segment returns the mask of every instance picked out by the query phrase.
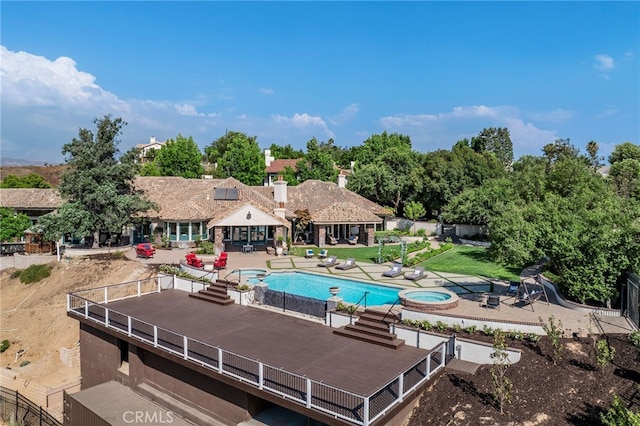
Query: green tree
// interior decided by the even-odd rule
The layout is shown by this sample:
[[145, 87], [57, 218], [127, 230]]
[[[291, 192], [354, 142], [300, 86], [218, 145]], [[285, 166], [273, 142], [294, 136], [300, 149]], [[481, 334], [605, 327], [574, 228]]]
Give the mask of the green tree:
[[598, 156], [599, 146], [595, 141], [588, 142], [586, 147], [587, 153], [587, 157], [594, 170], [596, 170], [603, 165], [602, 161], [604, 160], [604, 156]]
[[503, 211], [506, 205], [512, 202], [515, 197], [511, 181], [503, 178], [504, 179], [494, 179], [486, 181], [482, 186], [470, 188], [455, 196], [452, 199], [443, 211], [443, 220], [448, 223], [452, 223], [482, 225], [487, 225], [491, 219]]
[[564, 347], [563, 343], [561, 339], [564, 333], [562, 321], [558, 320], [557, 323], [555, 317], [552, 315], [548, 318], [548, 323], [544, 322], [540, 316], [539, 320], [543, 329], [549, 338], [550, 338], [553, 349], [553, 353], [551, 357], [555, 366], [562, 357]]
[[414, 228], [413, 231], [415, 235], [415, 223], [417, 219], [425, 215], [426, 211], [424, 207], [420, 202], [412, 201], [405, 205], [404, 210], [404, 216], [413, 221], [413, 226]]
[[12, 209], [4, 208], [0, 208], [0, 241], [6, 242], [14, 240], [22, 236], [27, 229], [31, 226], [31, 222], [28, 216], [22, 213], [16, 214]]
[[374, 134], [364, 141], [362, 145], [353, 148], [349, 154], [352, 160], [363, 165], [372, 163], [386, 153], [390, 149], [399, 147], [412, 149], [410, 137], [408, 136], [397, 133], [388, 134], [386, 131], [381, 134]]
[[264, 157], [258, 144], [255, 137], [251, 137], [239, 132], [230, 132], [214, 144], [219, 148], [224, 146], [224, 153], [218, 159], [218, 173], [225, 177], [233, 177], [247, 185], [252, 186], [261, 185], [265, 177], [265, 162]]
[[622, 161], [626, 159], [632, 159], [640, 161], [640, 145], [637, 145], [630, 142], [626, 142], [615, 146], [614, 150], [608, 158], [609, 163], [612, 165], [618, 162]]
[[0, 188], [50, 188], [51, 186], [42, 176], [36, 173], [31, 173], [28, 175], [23, 177], [19, 177], [11, 174], [6, 176], [0, 185]]
[[303, 159], [296, 164], [298, 177], [301, 182], [312, 179], [326, 181], [335, 182], [337, 178], [338, 169], [334, 167], [334, 161], [332, 157], [326, 150], [322, 150], [315, 137], [307, 142], [307, 151]]
[[96, 133], [84, 128], [79, 129], [79, 136], [63, 146], [62, 154], [66, 156], [67, 169], [61, 177], [59, 189], [62, 197], [68, 201], [60, 207], [57, 213], [51, 213], [40, 218], [38, 222], [45, 227], [45, 238], [55, 240], [67, 233], [79, 237], [94, 234], [94, 248], [99, 244], [99, 231], [121, 232], [123, 227], [132, 223], [132, 217], [138, 213], [146, 211], [155, 206], [135, 193], [132, 184], [137, 171], [135, 148], [118, 158], [119, 152], [117, 148], [118, 138], [125, 123], [121, 118], [113, 119], [108, 115], [101, 119], [95, 119]]
[[633, 198], [640, 201], [640, 161], [632, 158], [626, 158], [620, 161], [616, 161], [610, 168], [609, 174], [615, 190], [621, 197], [628, 198]]
[[289, 144], [284, 146], [280, 146], [274, 143], [270, 147], [271, 155], [276, 159], [299, 159], [304, 157], [304, 151], [295, 149]]
[[[144, 163], [140, 169], [140, 172], [139, 172], [141, 176], [162, 176], [162, 173], [158, 165], [155, 161], [151, 161]], [[155, 151], [157, 150], [152, 150]]]
[[611, 407], [605, 413], [601, 413], [600, 416], [601, 421], [604, 426], [640, 426], [640, 413], [632, 411], [628, 408], [627, 408], [618, 395], [614, 395], [613, 401]]
[[297, 174], [295, 170], [291, 167], [287, 166], [286, 165], [282, 173], [283, 180], [286, 181], [288, 186], [297, 186], [299, 182], [298, 181]]
[[556, 161], [565, 158], [577, 158], [579, 154], [579, 150], [575, 146], [570, 143], [570, 139], [569, 138], [565, 139], [557, 139], [552, 145], [551, 143], [544, 146], [542, 150], [544, 154], [548, 161], [549, 166]]
[[510, 136], [510, 131], [506, 128], [495, 128], [491, 127], [484, 129], [476, 136], [471, 139], [470, 145], [473, 150], [479, 153], [488, 152], [493, 153], [501, 164], [505, 167], [510, 166], [513, 161], [513, 145]]
[[186, 138], [179, 134], [175, 140], [169, 140], [158, 152], [154, 161], [162, 176], [180, 176], [186, 178], [198, 178], [203, 174], [204, 170], [201, 163], [202, 156], [197, 145], [193, 140], [192, 137]]
[[504, 406], [511, 401], [511, 392], [513, 385], [511, 381], [506, 374], [510, 365], [509, 356], [506, 350], [505, 333], [498, 329], [494, 333], [493, 350], [490, 356], [493, 362], [491, 370], [491, 380], [493, 387], [493, 395], [496, 403], [501, 413], [504, 413]]

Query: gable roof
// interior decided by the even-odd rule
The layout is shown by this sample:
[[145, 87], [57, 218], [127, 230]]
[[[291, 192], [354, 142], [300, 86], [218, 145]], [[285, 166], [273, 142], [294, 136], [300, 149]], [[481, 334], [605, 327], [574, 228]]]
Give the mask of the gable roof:
[[346, 188], [341, 188], [335, 183], [316, 180], [307, 180], [299, 185], [287, 188], [288, 209], [293, 211], [307, 209], [315, 223], [382, 223], [381, 216], [392, 216], [389, 210], [373, 202]]
[[21, 188], [13, 188], [9, 189], [0, 189], [0, 205], [3, 207], [27, 209], [49, 209], [53, 210], [61, 206], [64, 202], [57, 190], [53, 189]]
[[286, 167], [291, 167], [294, 171], [297, 170], [296, 164], [302, 159], [276, 159], [278, 160], [273, 160], [269, 166], [265, 168], [265, 173], [279, 173], [284, 171]]

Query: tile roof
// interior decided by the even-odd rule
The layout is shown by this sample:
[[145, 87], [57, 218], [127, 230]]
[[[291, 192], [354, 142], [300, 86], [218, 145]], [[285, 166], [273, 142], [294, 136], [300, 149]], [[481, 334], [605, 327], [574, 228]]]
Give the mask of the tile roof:
[[4, 207], [28, 209], [55, 209], [63, 204], [63, 200], [56, 189], [52, 189], [18, 188], [20, 189], [0, 189], [0, 205]]
[[278, 173], [284, 171], [287, 166], [292, 168], [294, 171], [297, 170], [296, 164], [302, 159], [278, 159], [271, 162], [270, 166], [265, 168], [266, 173]]

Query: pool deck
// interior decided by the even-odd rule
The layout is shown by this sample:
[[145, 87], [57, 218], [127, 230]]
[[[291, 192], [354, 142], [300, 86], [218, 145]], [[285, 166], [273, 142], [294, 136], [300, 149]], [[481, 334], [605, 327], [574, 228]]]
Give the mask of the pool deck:
[[[550, 305], [543, 301], [534, 302], [533, 306], [513, 304], [514, 298], [506, 299], [507, 282], [502, 280], [429, 271], [425, 271], [425, 277], [417, 281], [406, 280], [403, 275], [393, 278], [383, 277], [382, 273], [391, 269], [391, 263], [378, 264], [358, 263], [355, 268], [345, 271], [334, 268], [318, 267], [319, 259], [299, 256], [284, 256], [278, 257], [262, 252], [246, 254], [238, 252], [230, 252], [227, 267], [221, 275], [223, 277], [235, 269], [248, 268], [264, 269], [270, 271], [296, 270], [364, 281], [402, 288], [434, 288], [443, 287], [451, 290], [460, 286], [488, 292], [493, 282], [493, 294], [501, 295], [500, 309], [482, 307], [480, 302], [481, 294], [458, 294], [460, 301], [457, 307], [441, 313], [441, 315], [451, 315], [484, 320], [497, 320], [511, 322], [539, 323], [540, 316], [546, 321], [551, 315], [562, 322], [563, 328], [576, 332], [580, 330], [590, 330], [595, 333], [599, 331], [595, 324], [590, 323], [588, 314], [561, 306], [548, 291]], [[143, 263], [153, 264], [164, 263], [178, 263], [190, 249], [174, 249], [172, 250], [157, 250], [155, 258], [137, 260]], [[631, 333], [634, 329], [624, 317], [599, 317], [601, 327], [608, 333]], [[127, 257], [135, 259], [135, 251], [133, 248], [126, 252]], [[414, 268], [404, 267], [403, 272], [410, 272]], [[338, 259], [339, 263], [344, 263], [345, 259]]]

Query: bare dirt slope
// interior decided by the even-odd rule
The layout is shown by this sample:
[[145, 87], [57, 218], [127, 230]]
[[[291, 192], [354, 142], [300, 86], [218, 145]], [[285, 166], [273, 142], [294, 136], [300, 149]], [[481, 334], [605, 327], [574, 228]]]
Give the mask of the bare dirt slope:
[[61, 165], [56, 166], [52, 165], [45, 166], [29, 165], [27, 166], [4, 166], [0, 167], [0, 180], [3, 180], [7, 176], [12, 174], [19, 177], [24, 177], [32, 173], [35, 173], [42, 176], [48, 183], [55, 187], [60, 183], [60, 176], [67, 166]]
[[[17, 278], [10, 278], [15, 269], [4, 270], [0, 274], [0, 321], [1, 325], [0, 340], [8, 339], [11, 344], [10, 348], [0, 355], [1, 366], [11, 368], [10, 377], [17, 376], [16, 382], [21, 383], [31, 381], [53, 388], [78, 378], [80, 374], [79, 366], [69, 367], [60, 360], [60, 348], [75, 348], [79, 339], [79, 327], [78, 322], [66, 316], [66, 294], [72, 291], [137, 280], [155, 275], [155, 271], [138, 262], [126, 259], [113, 259], [103, 258], [74, 258], [52, 263], [51, 276], [39, 282], [31, 284], [24, 284]], [[3, 386], [13, 387], [7, 382], [7, 375], [3, 375]], [[16, 353], [22, 349], [26, 352], [16, 361]], [[23, 361], [29, 361], [29, 366], [19, 367]]]

